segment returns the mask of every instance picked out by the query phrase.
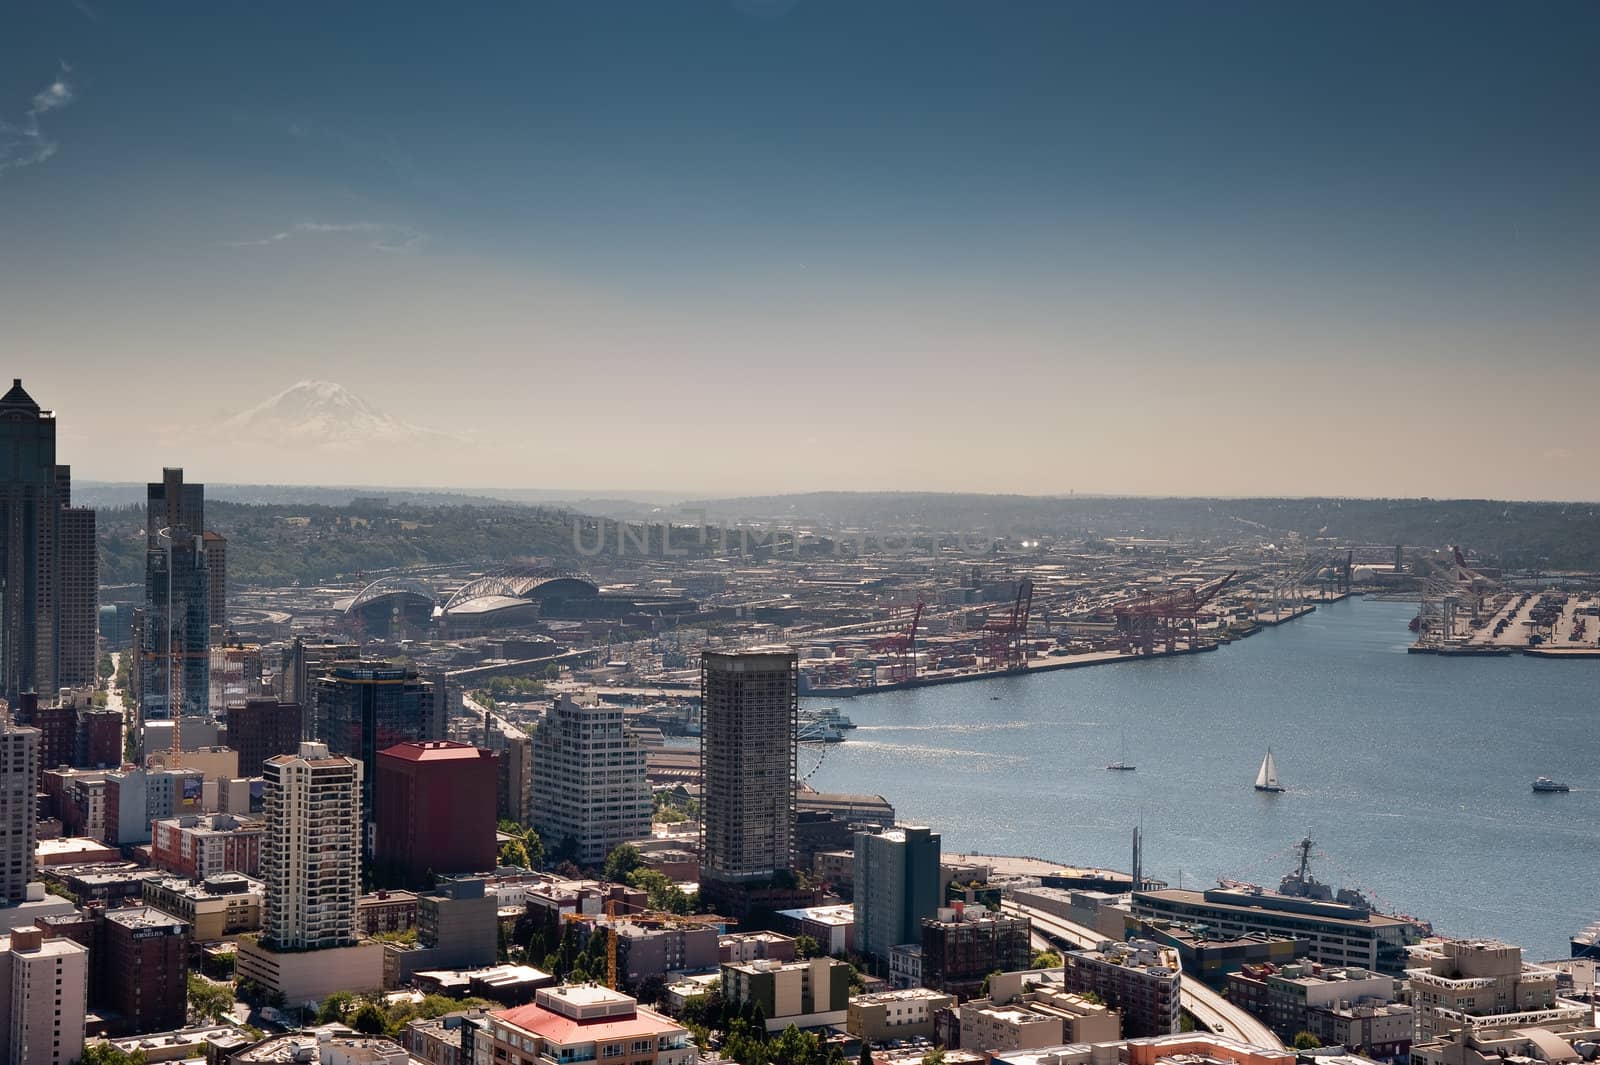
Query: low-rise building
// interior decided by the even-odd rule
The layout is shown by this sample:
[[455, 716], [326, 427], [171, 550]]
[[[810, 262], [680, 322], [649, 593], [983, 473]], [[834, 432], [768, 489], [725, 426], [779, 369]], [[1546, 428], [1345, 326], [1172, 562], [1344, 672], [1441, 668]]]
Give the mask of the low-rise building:
[[898, 944], [891, 948], [889, 958], [889, 978], [890, 986], [897, 989], [919, 987], [923, 986], [922, 943]]
[[718, 939], [718, 963], [755, 961], [760, 960], [791, 961], [795, 959], [795, 941], [792, 937], [773, 932], [760, 931], [724, 933]]
[[723, 964], [722, 969], [722, 997], [728, 1003], [760, 1006], [769, 1031], [780, 1032], [791, 1024], [803, 1029], [845, 1023], [848, 1014], [850, 965], [832, 958], [821, 957], [808, 960], [791, 962], [760, 961]]
[[539, 990], [531, 1004], [489, 1015], [490, 1059], [497, 1065], [541, 1065], [592, 1061], [599, 1065], [691, 1065], [696, 1055], [687, 1030], [656, 1012], [637, 1005], [633, 998], [612, 990], [592, 985], [575, 985]]
[[1460, 1031], [1487, 1031], [1538, 1027], [1554, 1023], [1574, 1023], [1587, 1013], [1588, 1007], [1557, 999], [1558, 973], [1552, 968], [1524, 963], [1520, 947], [1489, 940], [1434, 940], [1411, 948], [1413, 966], [1405, 971], [1414, 1013], [1414, 1042], [1421, 1043]]
[[854, 953], [856, 948], [854, 907], [848, 903], [839, 905], [811, 906], [780, 910], [775, 915], [783, 929], [796, 937], [806, 935], [816, 940], [824, 954]]
[[260, 876], [261, 842], [265, 827], [261, 821], [228, 813], [214, 813], [159, 819], [151, 823], [151, 862], [159, 868], [195, 880], [227, 872], [239, 873], [252, 877]]
[[191, 924], [194, 942], [211, 942], [257, 931], [261, 929], [264, 888], [262, 882], [237, 873], [225, 873], [194, 884], [179, 877], [146, 881], [143, 885], [143, 900], [150, 905]]
[[938, 1011], [954, 1007], [955, 996], [925, 988], [909, 988], [854, 996], [849, 999], [846, 1026], [851, 1035], [869, 1043], [876, 1043], [915, 1038], [931, 1038], [934, 1033], [934, 1017]]
[[1032, 958], [1031, 923], [1028, 918], [990, 911], [981, 906], [958, 906], [940, 909], [937, 916], [922, 923], [922, 982], [926, 986], [965, 998], [975, 996], [990, 973], [1025, 970]]
[[599, 924], [618, 937], [618, 975], [632, 986], [651, 976], [664, 976], [669, 973], [715, 968], [720, 962], [719, 936], [716, 929], [707, 925], [654, 922], [647, 924], [624, 918], [603, 920]]
[[1326, 968], [1310, 963], [1282, 966], [1246, 966], [1227, 976], [1228, 998], [1267, 1023], [1279, 1037], [1288, 1040], [1300, 1032], [1310, 1030], [1310, 1014], [1313, 1010], [1346, 1006], [1383, 1006], [1395, 1001], [1401, 989], [1398, 979], [1355, 968]]
[[380, 890], [359, 896], [356, 907], [357, 931], [366, 936], [400, 932], [416, 927], [418, 912], [417, 896], [414, 892], [399, 890]]
[[1064, 960], [1064, 981], [1068, 990], [1081, 994], [1092, 991], [1102, 1002], [1121, 1013], [1123, 1030], [1129, 1036], [1163, 1035], [1179, 1032], [1181, 965], [1175, 948], [1140, 939], [1124, 943], [1106, 943], [1098, 949], [1068, 952]]
[[416, 972], [437, 969], [473, 969], [495, 964], [498, 951], [498, 909], [496, 896], [486, 893], [482, 879], [463, 878], [443, 882], [436, 888], [417, 896], [418, 914], [416, 943], [384, 943], [384, 987], [392, 989], [407, 984]]
[[[1286, 966], [1306, 957], [1308, 941], [1292, 936], [1254, 932], [1236, 936], [1220, 936], [1204, 925], [1184, 925], [1167, 922], [1138, 921], [1138, 937], [1177, 947], [1186, 979], [1196, 979], [1218, 991], [1226, 987], [1228, 975], [1249, 966]], [[1111, 938], [1127, 938], [1120, 935]]]

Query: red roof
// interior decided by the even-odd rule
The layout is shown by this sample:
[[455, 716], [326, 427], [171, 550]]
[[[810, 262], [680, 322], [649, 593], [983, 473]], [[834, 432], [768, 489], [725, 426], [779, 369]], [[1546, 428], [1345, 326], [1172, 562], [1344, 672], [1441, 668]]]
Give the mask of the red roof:
[[453, 741], [402, 742], [380, 752], [383, 756], [414, 762], [461, 761], [473, 761], [490, 756], [491, 752], [484, 751], [472, 745]]
[[600, 1018], [585, 1022], [574, 1020], [535, 1004], [531, 1004], [494, 1014], [499, 1019], [555, 1043], [566, 1045], [585, 1042], [650, 1037], [681, 1030], [678, 1026], [663, 1018], [639, 1013], [623, 1018]]

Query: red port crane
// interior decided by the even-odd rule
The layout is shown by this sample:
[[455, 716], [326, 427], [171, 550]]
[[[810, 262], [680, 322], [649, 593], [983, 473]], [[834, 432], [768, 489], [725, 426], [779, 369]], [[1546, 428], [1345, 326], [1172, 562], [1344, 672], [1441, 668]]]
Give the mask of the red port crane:
[[890, 680], [896, 684], [914, 680], [916, 676], [916, 636], [921, 616], [926, 604], [920, 600], [914, 604], [909, 624], [906, 629], [875, 641], [871, 645], [872, 650], [887, 653], [891, 656], [890, 667]]
[[1025, 577], [1019, 582], [1008, 618], [988, 619], [982, 627], [983, 639], [983, 656], [989, 668], [1005, 671], [1025, 670], [1027, 660], [1026, 637], [1033, 593], [1033, 582]]
[[1175, 651], [1177, 634], [1182, 622], [1195, 620], [1203, 607], [1219, 594], [1238, 572], [1232, 571], [1222, 577], [1201, 585], [1145, 594], [1113, 606], [1113, 613], [1118, 631], [1132, 636], [1140, 654], [1153, 655], [1157, 638], [1164, 638], [1168, 654]]

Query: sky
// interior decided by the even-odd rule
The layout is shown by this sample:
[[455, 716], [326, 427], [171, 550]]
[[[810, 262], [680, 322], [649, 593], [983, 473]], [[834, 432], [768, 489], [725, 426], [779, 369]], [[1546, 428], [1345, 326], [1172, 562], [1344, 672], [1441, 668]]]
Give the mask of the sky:
[[[144, 481], [177, 464], [198, 480], [743, 494], [823, 489], [1600, 499], [1600, 73], [1600, 8], [1590, 3], [1032, 3], [773, 0], [338, 4], [19, 2], [0, 10], [0, 353], [38, 402], [58, 412], [60, 457], [81, 478]], [[368, 403], [381, 430], [340, 428], [270, 403], [298, 382]]]

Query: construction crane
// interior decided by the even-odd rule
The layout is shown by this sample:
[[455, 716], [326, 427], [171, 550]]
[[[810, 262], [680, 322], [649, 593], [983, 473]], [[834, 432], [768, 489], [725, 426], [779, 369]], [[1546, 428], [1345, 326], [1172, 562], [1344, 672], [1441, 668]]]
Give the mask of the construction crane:
[[1118, 630], [1132, 636], [1140, 654], [1152, 655], [1158, 638], [1164, 638], [1168, 654], [1175, 652], [1177, 635], [1181, 622], [1195, 620], [1202, 609], [1224, 589], [1236, 575], [1238, 571], [1231, 571], [1222, 577], [1198, 586], [1145, 594], [1115, 605], [1112, 610]]
[[1016, 594], [1008, 617], [987, 620], [982, 627], [983, 639], [983, 656], [990, 668], [1009, 672], [1025, 669], [1027, 660], [1026, 637], [1033, 594], [1033, 581], [1024, 577], [1018, 584]]
[[870, 646], [873, 651], [887, 653], [891, 656], [890, 677], [891, 682], [903, 682], [914, 680], [916, 675], [916, 636], [921, 617], [926, 604], [919, 599], [914, 605], [909, 623], [904, 630], [874, 641]]

